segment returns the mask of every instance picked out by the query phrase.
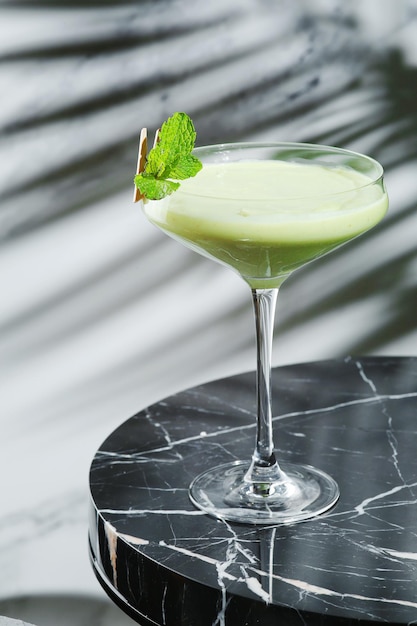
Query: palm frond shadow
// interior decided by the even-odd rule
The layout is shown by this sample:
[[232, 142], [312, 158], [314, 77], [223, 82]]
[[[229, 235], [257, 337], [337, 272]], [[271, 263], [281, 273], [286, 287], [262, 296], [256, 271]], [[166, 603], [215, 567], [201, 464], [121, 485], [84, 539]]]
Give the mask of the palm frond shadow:
[[[190, 67], [184, 62], [167, 73], [163, 59], [157, 61], [152, 76], [131, 75], [114, 85], [111, 81], [69, 103], [62, 98], [46, 107], [21, 107], [18, 117], [9, 117], [0, 127], [3, 144], [24, 145], [26, 141], [41, 143], [41, 136], [47, 142], [62, 133], [62, 151], [72, 139], [67, 130], [73, 126], [81, 137], [83, 127], [90, 136], [95, 123], [101, 140], [69, 153], [65, 159], [60, 154], [55, 161], [46, 162], [44, 168], [23, 169], [20, 176], [6, 178], [2, 185], [0, 216], [4, 238], [16, 237], [98, 200], [111, 190], [121, 189], [128, 183], [137, 148], [137, 130], [122, 119], [137, 119], [141, 111], [152, 111], [155, 127], [160, 123], [160, 117], [174, 108], [180, 108], [187, 99], [195, 102], [187, 108], [199, 129], [199, 143], [238, 140], [277, 124], [284, 125], [288, 119], [300, 118], [309, 107], [317, 107], [334, 92], [339, 93], [352, 79], [349, 74], [360, 71], [359, 57], [363, 47], [345, 44], [343, 51], [332, 41], [324, 54], [347, 69], [338, 73], [343, 76], [342, 83], [324, 85], [317, 76], [322, 51], [316, 40], [331, 40], [334, 28], [342, 28], [347, 42], [351, 40], [352, 24], [346, 24], [336, 15], [313, 20], [301, 20], [296, 9], [287, 21], [293, 26], [287, 30], [281, 15], [276, 32], [272, 29], [261, 38], [255, 38], [245, 50], [238, 39], [253, 25], [253, 13], [240, 10], [236, 2], [226, 6], [218, 1], [202, 21], [197, 11], [189, 12], [183, 24], [159, 20], [157, 10], [150, 26], [142, 27], [140, 22], [121, 39], [117, 29], [107, 31], [96, 40], [92, 31], [89, 39], [75, 45], [69, 40], [64, 46], [55, 38], [52, 43], [3, 54], [0, 65], [11, 68], [30, 61], [35, 73], [41, 62], [45, 68], [72, 56], [75, 69], [93, 57], [105, 66], [110, 57], [126, 62], [123, 56], [126, 46], [132, 48], [132, 58], [146, 54], [150, 43], [161, 43], [165, 36], [180, 44], [184, 35], [191, 32], [204, 38], [218, 29], [218, 33], [237, 32], [225, 48], [221, 57], [205, 54]], [[263, 76], [262, 67], [258, 77], [249, 75], [244, 70], [250, 60], [261, 64], [271, 58], [276, 67]], [[119, 140], [106, 138], [105, 120], [120, 127]], [[189, 97], [192, 92], [199, 93], [201, 80], [216, 87], [207, 91], [209, 97]], [[39, 201], [37, 190], [59, 199], [54, 205]], [[174, 89], [178, 102], [171, 97], [171, 105], [165, 105], [164, 101]], [[63, 2], [60, 6], [76, 9], [77, 3]], [[130, 3], [113, 3], [113, 7], [130, 8]], [[232, 89], [232, 78], [238, 70], [240, 78]], [[164, 15], [168, 13], [167, 3], [160, 2]], [[142, 12], [153, 3], [146, 3], [137, 8]], [[35, 6], [44, 7], [49, 3], [37, 2]], [[22, 194], [22, 187], [31, 192], [27, 195]], [[297, 43], [289, 53], [290, 43]], [[17, 7], [26, 7], [25, 3], [17, 3]], [[71, 187], [72, 193], [61, 193]], [[346, 45], [349, 52], [346, 62]], [[93, 120], [103, 120], [99, 125]], [[152, 117], [147, 124], [152, 126]]]
[[[278, 323], [277, 331], [282, 332], [332, 311], [337, 315], [337, 310], [367, 299], [384, 296], [385, 308], [384, 314], [372, 320], [373, 330], [359, 340], [351, 342], [348, 351], [354, 354], [367, 353], [413, 333], [417, 328], [416, 306], [417, 294], [416, 286], [417, 246], [399, 253], [403, 242], [397, 238], [392, 240], [390, 249], [386, 249], [387, 235], [395, 229], [396, 234], [403, 228], [404, 236], [409, 226], [410, 218], [417, 213], [417, 204], [413, 196], [407, 206], [394, 206], [379, 228], [365, 236], [369, 240], [381, 240], [378, 265], [368, 270], [364, 251], [366, 247], [360, 239], [333, 253], [329, 259], [325, 258], [305, 270], [299, 281], [300, 289], [309, 279], [316, 280], [320, 291], [320, 266], [330, 269], [337, 258], [344, 259], [347, 266], [361, 248], [364, 259], [363, 268], [360, 274], [351, 277], [328, 295], [308, 306], [307, 310], [292, 311], [291, 318]], [[383, 106], [376, 119], [372, 117], [361, 121], [359, 130], [351, 132], [349, 127], [334, 128], [330, 132], [312, 137], [317, 143], [334, 143], [333, 139], [337, 136], [339, 144], [348, 147], [357, 140], [373, 134], [373, 130], [390, 130], [381, 133], [381, 139], [372, 142], [371, 154], [382, 162], [387, 173], [394, 168], [400, 168], [413, 162], [417, 163], [417, 70], [406, 66], [400, 54], [395, 51], [386, 57], [385, 63], [379, 63], [372, 68], [375, 85], [383, 89]], [[362, 88], [359, 83], [354, 89]]]
[[[22, 107], [17, 117], [10, 116], [1, 124], [0, 131], [4, 143], [47, 142], [61, 133], [69, 142], [73, 128], [78, 130], [77, 140], [83, 139], [83, 130], [100, 117], [103, 125], [95, 127], [94, 141], [80, 149], [47, 161], [47, 166], [22, 173], [24, 180], [8, 177], [0, 197], [0, 237], [11, 241], [72, 213], [80, 212], [108, 195], [131, 186], [132, 166], [136, 160], [137, 130], [129, 121], [140, 115], [150, 115], [148, 126], [157, 125], [163, 115], [190, 103], [188, 109], [199, 130], [199, 144], [269, 136], [350, 147], [369, 153], [382, 162], [387, 173], [417, 160], [417, 69], [407, 65], [399, 50], [377, 53], [360, 37], [354, 20], [337, 13], [316, 15], [301, 12], [295, 8], [289, 18], [292, 28], [277, 25], [277, 35], [255, 42], [245, 50], [232, 41], [220, 60], [208, 54], [169, 72], [164, 71], [163, 63], [158, 61], [152, 76], [134, 74], [115, 85], [108, 83], [95, 92], [86, 91], [73, 101], [60, 100], [45, 108]], [[412, 312], [416, 300], [408, 281], [416, 263], [417, 247], [397, 253], [398, 241], [393, 241], [391, 250], [384, 248], [387, 234], [391, 231], [407, 230], [410, 217], [416, 213], [415, 198], [406, 198], [404, 206], [395, 207], [382, 225], [368, 237], [377, 256], [378, 267], [364, 263], [359, 273], [336, 285], [320, 300], [311, 297], [305, 310], [291, 312], [291, 319], [278, 320], [278, 329], [283, 332], [369, 297], [387, 294], [389, 312], [375, 321], [372, 335], [350, 345], [351, 351], [369, 351], [412, 332], [417, 325]], [[104, 64], [111, 58], [122, 59], [122, 54], [145, 55], [154, 42], [179, 42], [190, 33], [198, 33], [203, 40], [209, 29], [231, 29], [253, 24], [254, 14], [240, 10], [237, 1], [222, 9], [219, 1], [203, 21], [195, 13], [182, 24], [154, 21], [150, 26], [127, 29], [123, 39], [116, 29], [97, 36], [93, 31], [90, 39], [41, 44], [31, 49], [12, 49], [0, 55], [0, 68], [19, 67], [27, 62], [33, 68], [66, 61], [82, 64], [87, 59], [94, 58]], [[167, 9], [167, 2], [85, 2], [41, 0], [35, 1], [15, 0], [1, 5], [24, 12], [27, 7], [78, 9], [88, 7], [102, 11], [119, 7], [137, 16], [137, 10]], [[310, 282], [318, 285], [333, 263], [351, 259], [360, 252], [366, 260], [363, 243], [359, 241], [306, 268], [292, 279], [294, 285], [288, 292], [296, 301]], [[245, 75], [242, 69], [254, 59], [260, 62], [268, 58], [276, 58], [276, 66], [267, 71], [260, 67], [258, 75]], [[146, 257], [149, 251], [144, 249], [120, 261], [128, 266]], [[349, 122], [343, 114], [344, 101], [357, 108], [356, 116], [350, 109]], [[239, 301], [230, 316], [242, 317], [242, 305]], [[119, 130], [115, 136], [104, 132], [113, 123]], [[43, 302], [39, 315], [55, 302]], [[239, 80], [232, 81], [237, 67], [241, 73]], [[129, 298], [139, 297], [134, 288]], [[237, 349], [242, 349], [246, 340], [241, 340]], [[205, 79], [207, 91], [200, 92]], [[107, 268], [116, 275], [119, 268]]]

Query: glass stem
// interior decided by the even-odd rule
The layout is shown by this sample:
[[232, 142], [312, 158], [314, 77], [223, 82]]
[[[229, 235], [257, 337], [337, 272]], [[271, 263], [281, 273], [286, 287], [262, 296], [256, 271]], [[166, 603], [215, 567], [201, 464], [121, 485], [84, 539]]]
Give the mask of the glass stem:
[[[284, 476], [277, 463], [274, 452], [272, 416], [271, 377], [271, 360], [276, 302], [279, 288], [271, 289], [252, 289], [256, 328], [257, 358], [257, 377], [256, 381], [257, 393], [257, 424], [256, 443], [251, 465], [245, 479], [252, 484], [255, 491], [262, 491], [262, 495], [267, 495], [268, 487], [266, 483], [270, 483], [283, 480]], [[255, 487], [258, 482], [260, 487]]]

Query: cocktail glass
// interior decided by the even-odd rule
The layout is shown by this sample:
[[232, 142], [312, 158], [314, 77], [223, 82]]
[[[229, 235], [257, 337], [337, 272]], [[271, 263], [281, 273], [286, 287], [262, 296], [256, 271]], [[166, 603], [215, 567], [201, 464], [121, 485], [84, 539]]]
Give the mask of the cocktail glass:
[[162, 200], [144, 202], [143, 209], [148, 219], [166, 233], [192, 249], [233, 269], [244, 279], [251, 289], [255, 314], [257, 345], [257, 413], [255, 447], [251, 460], [230, 462], [210, 469], [195, 478], [190, 485], [190, 498], [197, 507], [216, 517], [249, 524], [275, 524], [296, 522], [316, 516], [332, 507], [340, 495], [337, 483], [319, 468], [277, 460], [274, 452], [271, 404], [271, 353], [276, 300], [279, 288], [293, 271], [335, 249], [376, 225], [387, 211], [387, 195], [384, 187], [382, 167], [373, 159], [347, 150], [319, 145], [290, 143], [242, 143], [197, 148], [194, 153], [203, 162], [203, 168], [196, 177], [181, 182], [180, 189]]

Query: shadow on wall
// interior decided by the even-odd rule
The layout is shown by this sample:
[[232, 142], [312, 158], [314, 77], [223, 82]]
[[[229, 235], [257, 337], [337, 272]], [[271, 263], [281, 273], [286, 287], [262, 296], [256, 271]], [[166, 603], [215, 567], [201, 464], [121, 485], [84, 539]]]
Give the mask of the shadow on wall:
[[[386, 48], [374, 47], [358, 18], [356, 3], [331, 2], [327, 8], [319, 1], [293, 3], [288, 0], [251, 0], [194, 4], [183, 0], [86, 2], [47, 0], [15, 0], [3, 3], [3, 35], [0, 47], [0, 59], [5, 86], [0, 117], [0, 131], [4, 141], [0, 153], [2, 166], [0, 228], [2, 238], [14, 237], [43, 222], [80, 209], [131, 183], [131, 170], [136, 157], [138, 131], [142, 125], [155, 128], [175, 110], [186, 110], [196, 122], [199, 144], [245, 139], [265, 134], [278, 140], [321, 141], [345, 146], [376, 130], [388, 130], [388, 125], [401, 122], [375, 149], [392, 166], [392, 154], [398, 154], [398, 142], [415, 137], [415, 74], [391, 49], [393, 41], [386, 37]], [[406, 2], [400, 0], [396, 14]]]
[[[137, 134], [142, 124], [153, 130], [174, 110], [186, 110], [196, 122], [199, 144], [246, 139], [273, 139], [327, 143], [366, 152], [381, 161], [386, 171], [391, 199], [391, 212], [379, 228], [346, 248], [308, 267], [289, 281], [279, 319], [279, 333], [291, 342], [296, 331], [304, 344], [304, 332], [328, 335], [328, 320], [338, 314], [343, 331], [330, 349], [316, 350], [317, 359], [349, 353], [408, 352], [417, 345], [415, 317], [417, 270], [415, 241], [411, 234], [417, 228], [415, 170], [417, 158], [417, 71], [402, 53], [401, 36], [416, 20], [409, 2], [386, 3], [384, 12], [375, 10], [375, 4], [333, 2], [276, 0], [216, 0], [204, 4], [184, 1], [90, 2], [12, 0], [3, 4], [0, 62], [6, 88], [0, 113], [0, 236], [9, 246], [53, 223], [64, 225], [67, 215], [84, 215], [94, 203], [104, 201], [109, 195], [130, 188], [137, 149]], [[110, 279], [135, 264], [153, 268], [153, 283], [162, 291], [168, 282], [161, 253], [160, 262], [155, 263], [155, 241], [148, 242], [125, 255], [124, 242], [115, 240], [111, 249], [115, 258], [101, 269], [110, 295], [115, 288]], [[13, 312], [0, 329], [20, 333], [14, 320], [32, 318], [48, 301]], [[202, 266], [192, 255], [170, 283], [194, 272], [197, 281]], [[127, 300], [141, 302], [144, 298], [143, 282], [132, 279]], [[252, 338], [250, 332], [229, 350], [250, 351]], [[84, 286], [81, 278], [68, 286], [65, 297], [75, 296]], [[242, 301], [226, 311], [230, 319], [242, 317]], [[205, 333], [201, 326], [188, 331], [190, 340]], [[297, 361], [297, 354], [290, 345], [287, 352]], [[99, 315], [109, 310], [108, 300]]]

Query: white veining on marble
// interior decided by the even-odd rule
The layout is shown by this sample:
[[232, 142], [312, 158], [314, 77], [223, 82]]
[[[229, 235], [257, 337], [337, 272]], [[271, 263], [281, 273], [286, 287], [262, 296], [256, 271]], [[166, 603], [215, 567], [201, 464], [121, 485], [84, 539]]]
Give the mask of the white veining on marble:
[[[392, 452], [391, 458], [400, 480], [405, 487], [412, 489], [414, 485], [408, 485], [405, 480], [402, 473], [398, 449], [398, 443], [393, 425], [393, 418], [388, 413], [387, 407], [383, 405], [382, 411], [387, 418], [387, 422], [388, 422], [386, 431], [388, 442]], [[376, 397], [380, 397], [378, 394], [377, 388], [373, 380], [368, 377], [361, 361], [359, 360], [355, 360], [355, 364], [357, 367], [361, 377], [369, 386]]]
[[[215, 564], [217, 575], [217, 580], [219, 587], [221, 591], [221, 606], [219, 611], [214, 622], [213, 621], [213, 626], [225, 626], [225, 617], [227, 606], [227, 586], [224, 581], [225, 576], [226, 564], [218, 561]], [[228, 575], [229, 579], [236, 580], [235, 578]]]
[[[340, 593], [328, 588], [324, 588], [301, 580], [291, 579], [274, 574], [274, 578], [300, 590], [304, 593], [317, 595], [318, 596], [325, 596], [343, 598], [350, 598], [366, 602], [385, 603], [409, 607], [417, 609], [417, 601], [413, 602], [405, 600], [391, 598], [364, 596], [359, 594], [345, 593]], [[257, 570], [258, 575], [262, 575], [261, 571]]]
[[[149, 410], [145, 410], [144, 413], [145, 418], [150, 421], [150, 422], [155, 428], [157, 432], [160, 431], [163, 433], [163, 436], [167, 443], [169, 449], [173, 449], [171, 436], [167, 428], [157, 420], [155, 420]], [[180, 454], [177, 451], [178, 458], [182, 458]]]
[[[355, 511], [359, 516], [368, 514], [370, 510], [374, 511], [376, 509], [395, 506], [404, 506], [405, 503], [413, 504], [417, 503], [417, 499], [410, 500], [406, 500], [400, 503], [379, 503], [391, 495], [402, 492], [404, 489], [408, 489], [417, 486], [417, 481], [408, 485], [398, 485], [384, 492], [376, 494], [375, 495], [364, 500], [355, 506]], [[377, 506], [374, 505], [378, 502]]]
[[[218, 568], [224, 569], [224, 562], [218, 560], [211, 557], [194, 552], [188, 549], [173, 545], [169, 544], [166, 541], [162, 540], [159, 543], [159, 545], [173, 551], [178, 552], [185, 555], [199, 560], [207, 564], [213, 565], [218, 572]], [[237, 577], [228, 573], [227, 571], [222, 571], [221, 575], [221, 579], [227, 578], [229, 580], [237, 581]]]
[[133, 536], [129, 534], [124, 533], [120, 533], [119, 536], [123, 539], [124, 539], [130, 543], [136, 545], [149, 545], [149, 540]]
[[413, 561], [417, 559], [417, 553], [400, 552], [387, 547], [381, 546], [377, 546], [372, 544], [360, 542], [360, 547], [369, 552], [376, 555], [384, 557], [385, 560], [400, 563], [404, 559]]
[[360, 360], [355, 360], [355, 364], [358, 369], [360, 376], [365, 383], [367, 383], [373, 392], [376, 396], [378, 392], [374, 383], [366, 374], [362, 364]]
[[401, 552], [387, 548], [381, 548], [382, 553], [384, 553], [396, 558], [403, 560], [403, 559], [407, 559], [415, 561], [417, 561], [417, 553], [403, 552]]
[[403, 476], [400, 465], [401, 465], [401, 461], [399, 456], [398, 445], [398, 441], [395, 435], [395, 430], [393, 424], [393, 420], [391, 416], [387, 416], [388, 420], [387, 430], [386, 430], [388, 442], [392, 452], [391, 458], [398, 475], [402, 483], [406, 486], [406, 482]]
[[196, 516], [202, 516], [206, 514], [202, 511], [198, 510], [172, 509], [132, 509], [134, 508], [125, 510], [121, 509], [100, 509], [100, 514], [106, 514], [123, 515], [131, 517], [141, 516], [148, 515], [161, 515], [165, 516], [172, 515], [181, 515], [193, 517]]
[[[266, 565], [266, 570], [261, 570], [255, 566], [259, 561], [259, 557], [256, 556], [242, 544], [232, 526], [223, 521], [231, 534], [230, 538], [226, 541], [227, 545], [225, 555], [225, 559], [222, 561], [207, 556], [175, 545], [169, 544], [165, 541], [160, 541], [159, 545], [173, 551], [181, 553], [215, 567], [217, 575], [217, 581], [222, 594], [222, 614], [225, 610], [227, 586], [226, 581], [235, 581], [244, 582], [250, 591], [267, 603], [270, 603], [272, 597], [271, 592], [272, 581], [275, 577], [273, 574], [273, 565], [271, 552]], [[247, 565], [240, 564], [239, 568], [241, 572], [241, 577], [231, 573], [227, 570], [237, 563], [237, 558], [239, 554], [244, 556], [247, 561]], [[261, 581], [266, 578], [268, 581], [268, 591], [264, 588]], [[219, 624], [223, 624], [223, 618], [218, 615]], [[253, 577], [253, 572], [257, 572], [258, 578]], [[272, 531], [269, 528], [267, 532]]]
[[278, 420], [301, 415], [313, 415], [321, 412], [336, 411], [339, 409], [364, 404], [373, 404], [376, 402], [387, 400], [397, 400], [413, 398], [417, 398], [417, 391], [395, 394], [378, 394], [375, 396], [352, 400], [328, 406], [324, 406], [319, 408], [306, 410], [299, 412], [292, 412], [275, 417], [274, 420]]
[[162, 605], [162, 625], [165, 626], [166, 622], [166, 615], [165, 606], [167, 591], [167, 585], [165, 585], [163, 593], [161, 607]]
[[269, 604], [271, 600], [271, 595], [262, 588], [260, 581], [256, 578], [249, 576], [245, 576], [245, 581], [249, 589], [257, 595], [267, 604]]
[[[298, 590], [303, 593], [310, 594], [320, 597], [350, 598], [368, 603], [372, 602], [410, 607], [417, 609], [417, 602], [392, 598], [378, 597], [349, 593], [343, 593], [298, 579], [293, 579], [260, 569], [251, 564], [246, 567], [241, 566], [242, 576], [240, 577], [230, 574], [227, 569], [233, 561], [233, 557], [229, 554], [226, 560], [222, 562], [198, 553], [176, 546], [167, 544], [165, 541], [160, 541], [159, 545], [199, 560], [205, 563], [215, 567], [219, 575], [219, 586], [223, 592], [225, 585], [223, 580], [239, 581], [245, 583], [249, 589], [264, 601], [269, 602], [271, 597], [262, 587], [260, 580], [265, 577], [270, 577], [275, 580], [282, 582]], [[381, 551], [388, 554], [392, 552], [392, 556], [399, 556], [401, 554], [385, 549]], [[412, 558], [417, 560], [416, 555], [411, 555], [406, 554], [404, 558]], [[248, 573], [251, 571], [257, 575], [256, 579]]]
[[193, 551], [177, 546], [169, 544], [164, 541], [160, 541], [159, 545], [171, 550], [181, 553], [215, 567], [217, 574], [217, 581], [222, 594], [222, 610], [219, 614], [218, 621], [222, 626], [224, 622], [224, 612], [226, 608], [226, 599], [227, 585], [224, 581], [235, 581], [244, 582], [250, 591], [267, 603], [271, 601], [271, 595], [262, 586], [260, 579], [266, 577], [271, 578], [271, 571], [266, 572], [256, 569], [256, 571], [260, 578], [254, 578], [243, 565], [239, 566], [243, 576], [237, 576], [227, 571], [230, 566], [236, 563], [238, 553], [242, 554], [247, 558], [251, 569], [258, 559], [246, 549], [242, 546], [235, 533], [232, 531], [232, 537], [227, 543], [227, 547], [224, 561], [220, 561]]
[[[134, 463], [147, 462], [152, 455], [164, 452], [171, 451], [177, 447], [204, 439], [215, 439], [231, 433], [255, 429], [256, 425], [255, 419], [252, 423], [235, 427], [225, 426], [218, 430], [208, 433], [200, 433], [196, 435], [175, 440], [170, 440], [168, 445], [160, 446], [142, 452], [130, 453], [116, 453], [103, 450], [99, 450], [97, 454], [103, 458], [110, 457], [114, 458], [114, 464], [121, 463], [125, 463], [129, 464]], [[272, 417], [274, 422], [282, 421], [296, 417], [319, 415], [323, 413], [336, 412], [341, 409], [363, 405], [370, 405], [389, 400], [404, 400], [412, 398], [417, 398], [417, 392], [411, 392], [396, 394], [379, 394], [368, 397], [350, 400], [326, 406], [326, 405], [317, 408], [298, 411], [293, 411]], [[174, 460], [165, 458], [158, 458], [158, 463], [174, 463]], [[195, 408], [196, 413], [204, 412], [199, 408]], [[295, 436], [302, 436], [298, 434]]]

